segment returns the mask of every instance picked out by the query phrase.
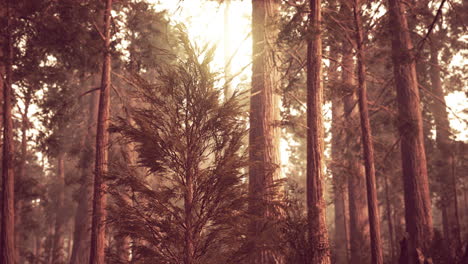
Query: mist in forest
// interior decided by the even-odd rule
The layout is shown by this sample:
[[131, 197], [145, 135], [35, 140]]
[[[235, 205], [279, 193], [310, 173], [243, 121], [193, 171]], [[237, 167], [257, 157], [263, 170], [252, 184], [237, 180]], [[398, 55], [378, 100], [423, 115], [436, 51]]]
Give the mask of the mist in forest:
[[0, 1], [0, 35], [1, 159], [0, 264], [117, 264], [122, 263], [199, 264], [468, 264], [468, 102], [466, 2], [458, 0], [387, 1], [341, 0], [25, 0]]

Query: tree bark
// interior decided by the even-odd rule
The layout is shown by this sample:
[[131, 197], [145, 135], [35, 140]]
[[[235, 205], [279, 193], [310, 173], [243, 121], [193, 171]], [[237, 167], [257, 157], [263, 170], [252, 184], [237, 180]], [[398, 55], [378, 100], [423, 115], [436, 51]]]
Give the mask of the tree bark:
[[6, 26], [6, 32], [4, 42], [2, 47], [5, 60], [3, 67], [2, 77], [3, 89], [3, 148], [2, 171], [2, 208], [0, 245], [1, 253], [1, 262], [5, 264], [15, 264], [15, 223], [14, 192], [14, 166], [13, 162], [14, 152], [13, 138], [12, 109], [12, 58], [13, 52], [11, 40], [10, 6], [10, 1], [7, 0], [5, 8]]
[[310, 35], [307, 40], [307, 145], [307, 210], [310, 250], [311, 256], [309, 262], [316, 264], [330, 264], [330, 253], [326, 220], [325, 203], [323, 195], [323, 183], [324, 177], [323, 172], [324, 153], [323, 134], [324, 132], [322, 112], [323, 101], [322, 70], [322, 56], [321, 25], [321, 0], [310, 0], [309, 28]]
[[389, 0], [390, 26], [392, 38], [392, 53], [395, 81], [397, 93], [399, 124], [399, 132], [401, 139], [401, 152], [404, 188], [406, 230], [409, 235], [408, 242], [410, 253], [408, 262], [411, 263], [415, 260], [416, 249], [419, 248], [425, 256], [429, 254], [429, 249], [433, 235], [433, 226], [431, 214], [431, 205], [427, 173], [426, 160], [423, 137], [422, 119], [420, 107], [420, 100], [416, 74], [415, 63], [413, 53], [413, 46], [408, 29], [407, 20], [403, 9], [403, 5], [400, 0]]
[[278, 124], [280, 120], [279, 97], [276, 93], [279, 83], [279, 76], [276, 68], [274, 47], [278, 32], [276, 28], [272, 27], [275, 16], [279, 14], [279, 0], [252, 0], [252, 32], [253, 46], [252, 85], [250, 105], [249, 156], [249, 193], [250, 199], [249, 210], [254, 216], [251, 225], [252, 254], [250, 261], [257, 264], [268, 263], [284, 263], [283, 256], [266, 244], [271, 242], [260, 238], [265, 237], [265, 228], [267, 224], [279, 216], [271, 203], [279, 193], [273, 187], [274, 181], [280, 179], [280, 160], [279, 151], [280, 129]]
[[104, 264], [105, 254], [105, 231], [106, 209], [106, 191], [107, 187], [104, 178], [107, 174], [108, 170], [109, 125], [110, 111], [111, 66], [110, 40], [111, 36], [110, 29], [112, 4], [112, 0], [106, 0], [104, 19], [104, 29], [103, 31], [105, 44], [104, 49], [102, 77], [98, 114], [96, 141], [96, 152], [93, 206], [91, 237], [90, 264]]
[[430, 74], [432, 86], [432, 92], [435, 97], [434, 102], [429, 106], [434, 118], [436, 129], [436, 142], [441, 162], [436, 164], [438, 168], [437, 173], [442, 188], [441, 195], [441, 208], [447, 212], [443, 222], [444, 237], [448, 244], [452, 258], [456, 256], [457, 252], [461, 250], [461, 246], [460, 227], [458, 213], [458, 204], [456, 192], [456, 182], [453, 169], [454, 161], [453, 145], [450, 136], [451, 135], [448, 114], [446, 108], [445, 93], [444, 93], [440, 77], [440, 67], [438, 59], [438, 52], [436, 36], [434, 36], [430, 43]]
[[357, 57], [358, 71], [358, 98], [361, 126], [361, 131], [366, 177], [366, 183], [369, 221], [370, 229], [370, 233], [372, 264], [383, 264], [382, 246], [380, 232], [380, 221], [377, 196], [374, 157], [374, 148], [372, 140], [372, 135], [368, 110], [366, 77], [365, 56], [363, 45], [361, 14], [361, 7], [358, 0], [354, 0], [354, 16], [356, 31]]

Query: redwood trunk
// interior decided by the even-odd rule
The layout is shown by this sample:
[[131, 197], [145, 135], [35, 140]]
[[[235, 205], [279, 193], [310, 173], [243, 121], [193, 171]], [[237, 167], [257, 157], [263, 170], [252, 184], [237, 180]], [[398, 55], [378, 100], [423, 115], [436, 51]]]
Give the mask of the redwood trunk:
[[372, 140], [372, 135], [368, 110], [366, 78], [365, 55], [363, 48], [363, 40], [361, 27], [361, 23], [360, 5], [357, 0], [354, 0], [354, 14], [356, 30], [357, 55], [358, 73], [358, 97], [361, 126], [362, 143], [363, 149], [365, 167], [369, 222], [370, 228], [371, 254], [373, 264], [383, 264], [382, 244], [380, 234], [380, 221], [376, 188], [376, 182], [374, 160], [374, 148]]
[[401, 153], [403, 176], [405, 204], [405, 214], [406, 230], [409, 235], [410, 263], [414, 260], [415, 249], [419, 248], [424, 255], [428, 255], [433, 235], [433, 225], [431, 215], [431, 203], [429, 193], [425, 151], [424, 147], [422, 121], [419, 92], [418, 88], [412, 42], [409, 35], [407, 20], [403, 9], [403, 5], [400, 0], [389, 0], [390, 25], [392, 38], [392, 52], [395, 82], [396, 86], [399, 117], [399, 132], [401, 139]]
[[14, 196], [14, 168], [13, 159], [14, 155], [13, 134], [12, 113], [11, 115], [12, 103], [12, 47], [11, 38], [9, 1], [6, 1], [6, 30], [6, 34], [2, 48], [5, 61], [3, 68], [2, 76], [4, 76], [3, 85], [3, 148], [2, 171], [2, 206], [0, 247], [1, 251], [1, 263], [8, 264], [15, 264], [15, 219]]
[[330, 264], [330, 253], [325, 214], [325, 202], [323, 196], [323, 157], [324, 153], [323, 136], [324, 131], [322, 112], [323, 99], [322, 72], [322, 45], [320, 29], [321, 25], [321, 0], [310, 0], [309, 31], [314, 34], [307, 39], [307, 142], [307, 210], [310, 250], [311, 255], [309, 262], [315, 264]]
[[107, 174], [108, 170], [109, 119], [110, 115], [110, 99], [111, 77], [111, 60], [110, 39], [111, 37], [110, 28], [112, 4], [112, 0], [107, 0], [104, 15], [104, 30], [103, 30], [105, 45], [104, 50], [104, 56], [99, 103], [97, 127], [96, 140], [96, 151], [95, 172], [93, 202], [93, 209], [91, 237], [90, 264], [104, 264], [105, 254], [105, 234], [106, 206], [106, 191], [107, 187], [104, 178]]
[[389, 194], [389, 189], [387, 175], [385, 171], [383, 172], [384, 182], [385, 195], [386, 207], [386, 213], [388, 228], [388, 233], [390, 244], [390, 251], [391, 261], [389, 262], [393, 262], [395, 259], [395, 248], [396, 250], [395, 243], [394, 226], [393, 221], [391, 204]]
[[280, 160], [279, 151], [280, 129], [278, 123], [280, 119], [279, 97], [276, 93], [279, 84], [279, 80], [274, 58], [274, 47], [278, 31], [272, 27], [275, 16], [279, 14], [279, 2], [275, 0], [252, 0], [252, 27], [253, 49], [252, 80], [252, 87], [250, 105], [249, 155], [249, 191], [250, 199], [249, 210], [254, 216], [251, 225], [252, 256], [250, 258], [251, 263], [261, 264], [265, 263], [283, 263], [283, 257], [271, 247], [273, 243], [260, 239], [268, 222], [279, 216], [275, 213], [275, 209], [270, 205], [277, 194], [277, 190], [272, 189], [273, 184], [280, 176]]
[[454, 157], [452, 140], [450, 138], [450, 127], [448, 115], [446, 108], [445, 94], [443, 90], [440, 75], [440, 67], [438, 59], [438, 54], [437, 43], [434, 37], [430, 44], [430, 72], [432, 87], [432, 92], [435, 97], [434, 102], [430, 105], [431, 111], [434, 117], [436, 128], [436, 141], [440, 159], [444, 159], [438, 164], [438, 170], [437, 172], [440, 183], [442, 185], [441, 198], [441, 202], [442, 209], [446, 210], [446, 216], [443, 222], [444, 226], [444, 233], [445, 239], [448, 243], [451, 254], [453, 258], [461, 248], [460, 226], [459, 222], [456, 189], [456, 183], [453, 169], [454, 163]]

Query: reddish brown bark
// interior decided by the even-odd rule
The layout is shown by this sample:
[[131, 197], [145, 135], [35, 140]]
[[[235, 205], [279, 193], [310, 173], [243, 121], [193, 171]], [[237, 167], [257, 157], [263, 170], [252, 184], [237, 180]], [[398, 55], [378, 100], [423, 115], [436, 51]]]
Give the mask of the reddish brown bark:
[[427, 172], [425, 152], [423, 138], [422, 119], [420, 107], [420, 100], [416, 74], [415, 63], [413, 54], [413, 46], [408, 29], [407, 19], [404, 12], [403, 5], [400, 0], [389, 0], [390, 25], [392, 40], [392, 55], [397, 96], [399, 121], [399, 132], [401, 139], [401, 153], [403, 176], [404, 190], [406, 230], [409, 235], [409, 263], [413, 261], [416, 247], [421, 249], [424, 255], [429, 255], [428, 251], [433, 237], [433, 229]]
[[322, 69], [322, 58], [321, 23], [321, 0], [310, 0], [309, 30], [312, 34], [307, 40], [307, 142], [307, 210], [310, 250], [311, 256], [308, 262], [316, 264], [326, 264], [330, 263], [330, 253], [327, 229], [325, 215], [325, 204], [323, 194], [323, 157], [324, 153], [323, 136], [324, 131], [323, 124], [322, 110], [323, 102]]
[[443, 220], [443, 228], [445, 240], [447, 241], [452, 257], [454, 257], [461, 248], [460, 227], [458, 213], [458, 204], [456, 192], [456, 181], [453, 168], [454, 164], [454, 154], [452, 150], [453, 146], [450, 136], [451, 135], [448, 115], [446, 107], [445, 94], [442, 86], [440, 74], [440, 67], [438, 57], [438, 51], [436, 37], [435, 35], [430, 44], [430, 74], [432, 86], [432, 92], [435, 97], [434, 102], [430, 105], [430, 109], [434, 117], [436, 128], [436, 142], [441, 162], [437, 164], [438, 168], [437, 173], [441, 187], [441, 206], [445, 213]]
[[2, 171], [2, 206], [1, 229], [0, 243], [1, 255], [1, 263], [8, 264], [15, 264], [15, 223], [14, 192], [14, 169], [13, 165], [14, 149], [13, 141], [12, 106], [12, 57], [13, 53], [11, 40], [10, 17], [10, 12], [9, 7], [10, 1], [6, 1], [5, 11], [6, 23], [6, 32], [2, 47], [5, 61], [2, 66], [3, 100], [3, 148]]
[[106, 191], [107, 187], [104, 178], [107, 174], [108, 170], [109, 125], [110, 111], [111, 66], [110, 40], [111, 36], [110, 28], [112, 4], [112, 0], [106, 0], [104, 19], [104, 26], [103, 35], [105, 44], [104, 49], [102, 77], [100, 92], [98, 115], [96, 139], [96, 150], [95, 173], [94, 183], [93, 206], [91, 237], [90, 264], [104, 264], [105, 254], [105, 230], [106, 208]]
[[390, 244], [390, 253], [391, 261], [392, 263], [395, 259], [395, 242], [394, 227], [392, 213], [391, 204], [389, 194], [389, 189], [387, 175], [385, 171], [383, 172], [384, 182], [385, 197], [386, 209], [386, 215], [388, 227], [388, 233]]
[[277, 217], [276, 210], [270, 204], [275, 199], [276, 191], [273, 187], [274, 181], [280, 178], [280, 160], [279, 151], [280, 129], [278, 123], [280, 119], [279, 97], [276, 93], [279, 84], [279, 80], [274, 58], [275, 54], [274, 48], [278, 30], [272, 26], [275, 17], [279, 11], [279, 0], [252, 0], [252, 30], [253, 46], [252, 85], [250, 108], [249, 153], [249, 191], [250, 199], [249, 210], [255, 216], [251, 226], [252, 255], [249, 260], [253, 263], [284, 263], [281, 255], [266, 244], [271, 242], [260, 238], [265, 237], [264, 230], [269, 221]]
[[363, 45], [361, 14], [361, 7], [358, 0], [354, 0], [354, 16], [356, 31], [357, 57], [358, 71], [358, 99], [360, 117], [363, 152], [365, 166], [368, 209], [370, 232], [371, 249], [372, 263], [377, 264], [382, 264], [383, 262], [382, 246], [380, 234], [380, 221], [377, 196], [374, 159], [374, 148], [372, 140], [372, 136], [368, 109], [366, 77], [365, 56]]

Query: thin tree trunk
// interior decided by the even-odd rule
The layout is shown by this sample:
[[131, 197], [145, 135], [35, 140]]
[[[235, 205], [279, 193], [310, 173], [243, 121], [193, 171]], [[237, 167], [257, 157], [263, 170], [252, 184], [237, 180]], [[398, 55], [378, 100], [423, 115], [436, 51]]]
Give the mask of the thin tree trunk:
[[444, 226], [444, 235], [449, 247], [450, 253], [453, 258], [461, 248], [460, 226], [458, 216], [456, 189], [456, 184], [453, 175], [453, 169], [454, 161], [452, 148], [453, 144], [450, 138], [450, 126], [446, 107], [445, 96], [440, 77], [440, 67], [438, 59], [438, 51], [435, 36], [430, 43], [430, 74], [432, 86], [432, 92], [436, 98], [430, 107], [434, 117], [436, 128], [436, 141], [438, 148], [440, 159], [445, 159], [438, 164], [438, 173], [439, 180], [442, 186], [441, 190], [442, 209], [446, 211], [446, 217], [443, 222]]
[[280, 179], [280, 160], [279, 151], [280, 129], [278, 124], [280, 119], [279, 96], [276, 92], [279, 84], [279, 77], [274, 60], [275, 54], [274, 47], [278, 32], [276, 28], [272, 27], [275, 16], [279, 14], [279, 0], [252, 0], [252, 33], [253, 45], [252, 86], [250, 104], [249, 156], [249, 194], [250, 198], [249, 211], [254, 215], [251, 225], [250, 235], [252, 255], [250, 259], [251, 263], [261, 264], [265, 263], [284, 263], [283, 256], [272, 247], [276, 244], [264, 239], [266, 226], [271, 231], [268, 225], [276, 218], [281, 216], [271, 204], [278, 194], [278, 190], [272, 188], [275, 180]]
[[365, 64], [365, 56], [363, 48], [363, 40], [361, 26], [361, 8], [358, 0], [354, 0], [354, 14], [356, 30], [357, 55], [358, 73], [358, 97], [361, 126], [362, 144], [365, 164], [367, 197], [368, 205], [368, 211], [370, 230], [371, 252], [373, 264], [383, 264], [383, 260], [382, 247], [380, 233], [380, 220], [378, 206], [374, 160], [374, 151], [367, 101], [366, 69]]
[[326, 223], [326, 209], [323, 194], [323, 157], [324, 153], [323, 136], [324, 131], [322, 112], [323, 101], [322, 70], [322, 60], [321, 21], [321, 0], [310, 0], [309, 31], [314, 34], [307, 39], [307, 142], [307, 210], [310, 250], [311, 255], [309, 262], [315, 264], [330, 264], [330, 253], [327, 228]]
[[10, 1], [6, 0], [6, 26], [6, 34], [3, 45], [3, 53], [5, 60], [2, 75], [5, 78], [2, 80], [3, 86], [3, 149], [2, 172], [2, 207], [0, 247], [1, 251], [1, 262], [5, 264], [15, 264], [15, 219], [14, 196], [14, 170], [13, 159], [14, 155], [13, 134], [12, 113], [11, 115], [12, 105], [12, 57], [13, 53], [11, 40], [10, 7]]
[[385, 195], [386, 207], [386, 213], [388, 228], [390, 244], [390, 251], [391, 261], [389, 262], [393, 263], [394, 260], [395, 262], [395, 238], [393, 224], [392, 212], [390, 199], [389, 195], [389, 191], [387, 175], [385, 171], [383, 172], [384, 182]]
[[55, 227], [53, 240], [52, 263], [57, 264], [64, 263], [64, 242], [63, 238], [64, 232], [64, 226], [65, 226], [63, 213], [64, 193], [65, 182], [64, 159], [64, 152], [60, 152], [57, 158], [57, 181], [58, 193], [56, 197], [57, 201], [55, 214]]
[[405, 203], [405, 214], [406, 230], [409, 235], [409, 263], [413, 263], [417, 248], [419, 248], [425, 256], [430, 254], [429, 249], [431, 244], [433, 235], [433, 226], [431, 212], [431, 206], [425, 154], [421, 112], [419, 104], [420, 102], [416, 73], [414, 57], [412, 53], [413, 47], [408, 28], [407, 20], [403, 9], [403, 5], [400, 0], [389, 0], [390, 25], [392, 38], [392, 54], [395, 80], [396, 86], [399, 117], [399, 131], [401, 139], [401, 153], [403, 176]]
[[224, 75], [225, 83], [224, 92], [224, 96], [226, 99], [232, 96], [233, 91], [232, 90], [232, 85], [231, 58], [231, 54], [232, 52], [230, 42], [231, 42], [230, 35], [230, 29], [229, 16], [231, 0], [224, 0], [224, 33], [223, 31], [224, 37]]
[[[27, 133], [29, 120], [28, 118], [29, 108], [31, 100], [31, 95], [28, 90], [24, 96], [24, 109], [22, 114], [21, 127], [21, 143], [20, 162], [18, 170], [17, 180], [21, 183], [21, 181], [25, 179], [25, 174], [27, 154]], [[21, 230], [22, 224], [21, 219], [21, 214], [23, 206], [23, 200], [17, 199], [16, 203], [15, 232], [16, 254], [16, 258], [21, 264], [22, 260], [22, 246], [24, 243], [22, 240], [22, 234]]]
[[[332, 162], [331, 167], [333, 178], [333, 199], [335, 215], [334, 224], [335, 222], [335, 231], [333, 236], [334, 246], [334, 262], [338, 264], [344, 264], [348, 262], [348, 247], [349, 241], [347, 227], [348, 218], [346, 212], [346, 198], [347, 188], [346, 175], [340, 163], [345, 160], [342, 152], [343, 144], [343, 135], [342, 131], [344, 126], [343, 121], [344, 112], [343, 108], [343, 104], [341, 100], [338, 96], [332, 97], [332, 150], [331, 148]], [[333, 80], [338, 79], [337, 72], [337, 62], [331, 62], [329, 73], [329, 83]], [[330, 49], [330, 54], [338, 54], [338, 49], [332, 46]]]
[[91, 236], [90, 264], [104, 264], [105, 254], [105, 231], [106, 209], [106, 191], [107, 187], [104, 178], [107, 174], [108, 170], [108, 152], [109, 136], [110, 100], [111, 76], [111, 60], [110, 39], [111, 37], [110, 28], [112, 4], [112, 0], [106, 0], [106, 4], [104, 16], [104, 29], [103, 31], [105, 44], [104, 49], [104, 57], [102, 75], [102, 80], [100, 92], [100, 97], [98, 113], [96, 140], [96, 154], [93, 205]]

